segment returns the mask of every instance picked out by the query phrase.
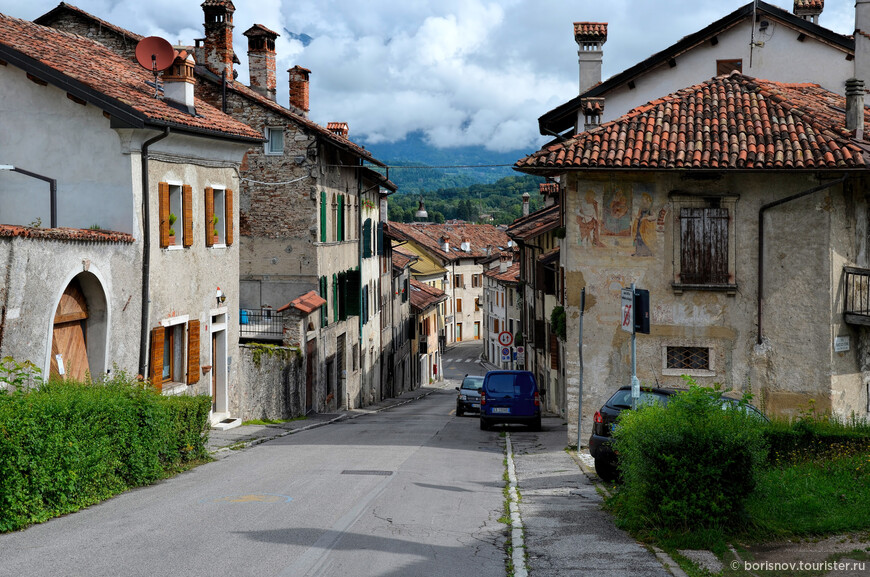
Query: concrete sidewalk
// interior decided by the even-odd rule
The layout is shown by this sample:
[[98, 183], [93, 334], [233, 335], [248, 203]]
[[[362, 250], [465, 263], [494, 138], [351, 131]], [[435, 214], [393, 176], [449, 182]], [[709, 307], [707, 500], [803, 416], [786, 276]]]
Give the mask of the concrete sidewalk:
[[364, 415], [371, 414], [402, 405], [427, 396], [437, 390], [447, 388], [451, 383], [444, 381], [438, 384], [425, 386], [413, 391], [406, 392], [396, 397], [383, 400], [363, 408], [333, 413], [313, 413], [305, 418], [272, 425], [243, 425], [227, 430], [210, 429], [207, 449], [213, 458], [220, 459], [230, 455], [234, 451], [243, 449], [297, 432], [308, 430], [344, 420], [354, 419]]

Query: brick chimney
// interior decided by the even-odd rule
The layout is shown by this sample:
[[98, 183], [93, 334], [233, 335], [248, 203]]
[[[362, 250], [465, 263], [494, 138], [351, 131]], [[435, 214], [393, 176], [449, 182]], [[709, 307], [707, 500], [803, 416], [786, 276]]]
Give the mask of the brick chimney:
[[578, 52], [579, 64], [579, 94], [583, 94], [601, 82], [603, 53], [602, 47], [607, 38], [607, 23], [581, 22], [574, 22], [574, 36], [579, 48]]
[[824, 8], [824, 0], [794, 0], [793, 12], [795, 15], [813, 23], [818, 24], [818, 19]]
[[175, 103], [176, 107], [186, 111], [191, 114], [195, 114], [194, 90], [195, 84], [194, 70], [195, 62], [193, 56], [182, 49], [178, 54], [173, 63], [163, 74], [164, 92], [164, 98]]
[[289, 100], [290, 106], [299, 110], [303, 116], [307, 116], [310, 109], [309, 104], [309, 78], [311, 71], [298, 65], [288, 70], [289, 76]]
[[347, 138], [349, 133], [349, 127], [347, 123], [343, 122], [327, 122], [327, 129], [334, 134], [335, 134], [344, 138]]
[[250, 85], [252, 89], [272, 100], [276, 101], [276, 59], [275, 42], [279, 34], [259, 24], [255, 24], [243, 34], [248, 38], [248, 54]]
[[234, 55], [232, 40], [233, 27], [232, 20], [235, 9], [231, 0], [206, 0], [201, 4], [205, 18], [204, 26], [206, 37], [204, 41], [204, 59], [203, 64], [219, 75], [226, 71], [227, 80], [232, 81], [235, 77], [233, 67], [233, 59]]

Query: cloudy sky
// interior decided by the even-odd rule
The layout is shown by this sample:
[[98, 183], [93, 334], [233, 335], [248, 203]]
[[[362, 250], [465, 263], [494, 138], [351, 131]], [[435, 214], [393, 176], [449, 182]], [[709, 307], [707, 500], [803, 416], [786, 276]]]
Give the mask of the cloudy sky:
[[[245, 30], [257, 22], [282, 34], [277, 43], [279, 102], [287, 103], [287, 69], [297, 64], [311, 70], [311, 119], [323, 124], [329, 121], [349, 122], [352, 140], [371, 144], [400, 140], [411, 131], [422, 131], [434, 146], [483, 145], [494, 150], [532, 149], [543, 142], [537, 131], [537, 117], [578, 94], [577, 46], [573, 39], [573, 21], [609, 22], [609, 36], [604, 48], [604, 79], [619, 72], [745, 4], [745, 0], [235, 0], [234, 45], [243, 63], [239, 79], [247, 83]], [[199, 0], [70, 0], [72, 4], [103, 19], [143, 35], [159, 35], [174, 43], [189, 43], [203, 35], [203, 15]], [[854, 28], [854, 0], [828, 0], [819, 23], [840, 33], [851, 34]], [[32, 20], [59, 4], [57, 0], [0, 0], [0, 13]], [[285, 32], [308, 35], [314, 39], [306, 46]], [[790, 11], [794, 0], [767, 0]]]

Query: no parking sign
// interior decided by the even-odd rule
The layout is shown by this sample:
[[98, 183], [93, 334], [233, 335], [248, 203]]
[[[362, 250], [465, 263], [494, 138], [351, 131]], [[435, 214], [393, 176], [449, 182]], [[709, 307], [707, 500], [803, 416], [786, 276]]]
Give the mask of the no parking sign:
[[502, 360], [502, 361], [507, 362], [511, 361], [511, 356], [512, 358], [510, 347], [503, 347], [501, 350], [502, 356], [501, 354]]

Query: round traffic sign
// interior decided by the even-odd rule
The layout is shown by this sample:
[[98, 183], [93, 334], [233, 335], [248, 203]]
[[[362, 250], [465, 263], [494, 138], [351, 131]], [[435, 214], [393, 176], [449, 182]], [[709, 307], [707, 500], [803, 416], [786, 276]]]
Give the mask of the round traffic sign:
[[505, 347], [509, 347], [513, 342], [513, 336], [510, 332], [506, 331], [501, 331], [498, 336], [498, 341], [501, 346]]

